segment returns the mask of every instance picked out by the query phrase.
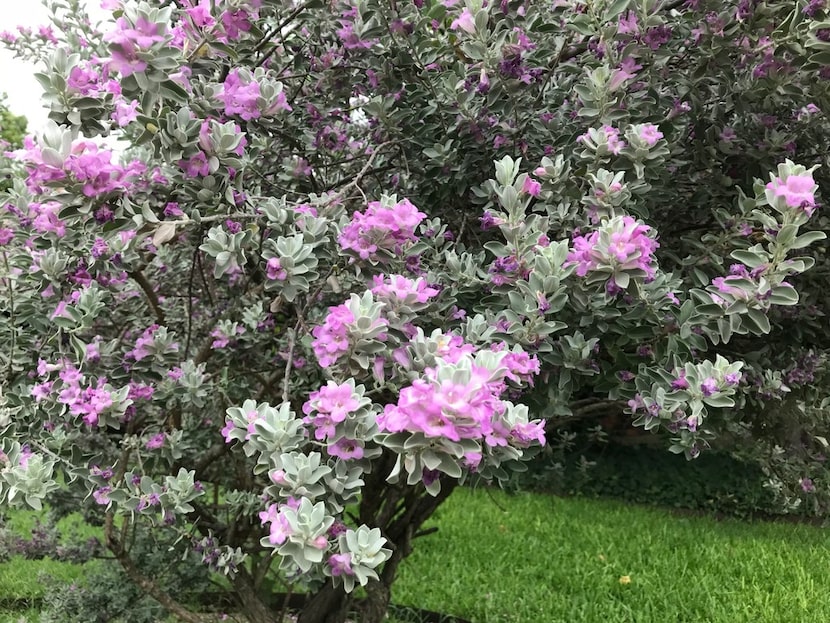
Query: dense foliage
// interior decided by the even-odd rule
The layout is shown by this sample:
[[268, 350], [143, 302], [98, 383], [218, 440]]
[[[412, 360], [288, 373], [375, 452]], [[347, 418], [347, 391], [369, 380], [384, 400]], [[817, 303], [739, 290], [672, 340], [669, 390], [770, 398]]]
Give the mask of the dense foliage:
[[10, 111], [6, 103], [6, 95], [0, 95], [0, 144], [4, 149], [21, 147], [26, 132], [27, 124], [27, 120], [24, 116], [16, 115]]
[[[818, 189], [827, 179], [829, 17], [823, 0], [520, 2], [285, 2], [258, 0], [143, 2], [105, 0], [116, 21], [94, 27], [73, 0], [52, 1], [55, 26], [0, 35], [20, 56], [42, 62], [39, 79], [52, 123], [9, 157], [15, 180], [0, 217], [2, 371], [0, 505], [35, 507], [68, 495], [104, 524], [106, 544], [132, 581], [184, 621], [201, 620], [135, 563], [131, 535], [147, 524], [194, 548], [210, 569], [227, 573], [246, 617], [256, 623], [275, 620], [259, 592], [279, 581], [311, 592], [300, 623], [342, 621], [352, 607], [366, 623], [382, 619], [397, 570], [423, 523], [458, 484], [469, 480], [502, 481], [575, 420], [626, 412], [634, 425], [666, 435], [670, 451], [692, 459], [715, 443], [729, 444], [760, 459], [783, 505], [808, 501], [822, 509], [829, 492], [826, 474], [828, 261]], [[101, 139], [119, 134], [127, 147], [119, 157]], [[353, 603], [355, 586], [365, 586], [365, 600]]]
[[[6, 96], [0, 93], [0, 147], [4, 150], [11, 148], [18, 148], [22, 146], [27, 126], [27, 119], [22, 116], [16, 115], [10, 111], [6, 103]], [[0, 179], [0, 192], [6, 192], [11, 186], [10, 176], [5, 176]]]
[[[604, 446], [593, 446], [582, 451], [558, 453], [554, 460], [536, 460], [530, 463], [528, 471], [519, 477], [516, 484], [519, 489], [590, 498], [607, 498], [662, 508], [672, 508], [744, 519], [783, 519], [783, 509], [773, 493], [765, 484], [767, 479], [757, 464], [740, 460], [724, 452], [714, 451], [703, 453], [694, 462], [688, 462], [658, 446], [644, 445], [634, 446], [610, 443]], [[814, 509], [806, 504], [788, 512], [788, 517], [796, 513], [804, 520]]]

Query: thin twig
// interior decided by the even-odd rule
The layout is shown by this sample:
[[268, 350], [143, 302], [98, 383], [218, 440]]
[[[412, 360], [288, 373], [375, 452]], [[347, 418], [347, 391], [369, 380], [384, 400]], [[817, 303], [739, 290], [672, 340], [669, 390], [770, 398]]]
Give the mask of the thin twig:
[[191, 263], [190, 274], [188, 282], [187, 295], [187, 329], [185, 351], [185, 357], [186, 359], [189, 355], [190, 346], [192, 337], [192, 327], [193, 287], [193, 283], [196, 265], [196, 259], [199, 252], [198, 246], [194, 248], [194, 254]]
[[288, 354], [287, 355], [286, 363], [283, 380], [283, 390], [282, 397], [283, 403], [289, 403], [290, 379], [290, 373], [293, 362], [294, 352], [297, 332], [300, 327], [300, 322], [299, 318], [293, 330], [289, 332]]
[[371, 170], [375, 159], [384, 148], [399, 142], [399, 139], [382, 143], [372, 153], [364, 166], [355, 178], [345, 186], [336, 194], [328, 200], [327, 204], [330, 205], [337, 202], [347, 195], [350, 190], [357, 187], [361, 181]]
[[10, 306], [9, 315], [9, 324], [11, 336], [10, 341], [9, 357], [7, 379], [11, 379], [13, 372], [13, 365], [15, 352], [16, 338], [16, 334], [15, 303], [11, 272], [6, 252], [4, 251], [2, 255], [6, 274], [5, 280], [8, 284], [9, 302]]
[[[282, 32], [282, 29], [290, 23], [294, 18], [313, 4], [317, 0], [308, 0], [293, 11], [264, 39], [266, 43], [276, 35]], [[262, 66], [274, 53], [278, 46], [274, 45], [254, 66], [254, 68]]]
[[128, 274], [142, 289], [154, 314], [159, 325], [165, 325], [165, 316], [163, 310], [161, 309], [160, 302], [152, 286], [142, 271], [139, 269], [135, 271], [128, 272]]

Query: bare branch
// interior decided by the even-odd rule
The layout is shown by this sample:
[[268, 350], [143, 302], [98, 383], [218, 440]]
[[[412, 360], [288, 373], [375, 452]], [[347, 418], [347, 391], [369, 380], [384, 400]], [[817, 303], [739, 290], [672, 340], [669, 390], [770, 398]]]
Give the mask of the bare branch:
[[146, 297], [159, 325], [165, 325], [165, 316], [163, 310], [161, 309], [160, 302], [152, 286], [140, 268], [139, 270], [128, 272], [128, 275], [140, 286]]

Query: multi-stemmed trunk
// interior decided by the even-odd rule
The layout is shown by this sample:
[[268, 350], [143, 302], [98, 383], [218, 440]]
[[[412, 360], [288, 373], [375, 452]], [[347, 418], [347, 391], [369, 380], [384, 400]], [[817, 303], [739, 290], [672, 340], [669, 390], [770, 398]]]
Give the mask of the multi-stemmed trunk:
[[[381, 623], [389, 607], [393, 585], [401, 562], [411, 553], [414, 539], [423, 533], [423, 525], [449, 496], [457, 485], [457, 480], [442, 476], [440, 493], [435, 496], [429, 495], [422, 484], [411, 486], [404, 483], [390, 484], [385, 481], [397, 457], [386, 449], [371, 473], [366, 474], [357, 518], [360, 524], [379, 528], [387, 541], [386, 546], [393, 551], [391, 556], [378, 571], [378, 579], [370, 581], [365, 588], [365, 597], [358, 599], [344, 591], [342, 585], [335, 586], [331, 579], [305, 600], [299, 613], [298, 623], [344, 623], [349, 620], [361, 623]], [[133, 581], [180, 619], [192, 623], [202, 623], [207, 617], [191, 611], [170, 594], [151, 577], [140, 570], [124, 548], [123, 538], [116, 535], [113, 513], [108, 513], [105, 527], [107, 545]], [[241, 567], [233, 580], [233, 589], [242, 613], [249, 623], [280, 623], [280, 608], [270, 606], [260, 591], [260, 579]], [[200, 509], [202, 515], [214, 521], [207, 509]]]
[[[418, 535], [425, 521], [430, 518], [439, 505], [450, 495], [457, 483], [454, 479], [442, 478], [442, 488], [437, 496], [428, 495], [422, 485], [408, 486], [404, 484], [390, 485], [384, 481], [388, 470], [382, 460], [373, 473], [367, 475], [359, 510], [359, 521], [371, 527], [379, 527], [388, 542], [387, 546], [392, 550], [392, 555], [379, 573], [379, 579], [370, 581], [365, 590], [366, 597], [356, 601], [340, 587], [335, 587], [330, 580], [308, 599], [299, 616], [298, 623], [343, 623], [348, 619], [365, 623], [381, 623], [390, 603], [392, 587], [400, 564], [411, 552], [413, 540]], [[394, 460], [391, 454], [383, 459]]]

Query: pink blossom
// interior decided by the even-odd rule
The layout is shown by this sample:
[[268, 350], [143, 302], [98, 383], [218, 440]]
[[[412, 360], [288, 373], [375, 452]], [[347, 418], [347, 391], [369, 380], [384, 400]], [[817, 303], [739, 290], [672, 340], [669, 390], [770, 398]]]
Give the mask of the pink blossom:
[[342, 231], [338, 240], [342, 249], [354, 251], [361, 259], [376, 262], [383, 261], [384, 257], [380, 251], [399, 256], [405, 243], [417, 241], [415, 231], [417, 227], [426, 216], [407, 200], [403, 199], [391, 207], [385, 207], [379, 202], [370, 202], [365, 212], [355, 212], [350, 223]]
[[351, 567], [351, 554], [347, 553], [342, 554], [333, 554], [329, 559], [327, 563], [330, 567], [332, 576], [336, 577], [343, 575], [355, 575]]
[[475, 352], [475, 348], [472, 344], [466, 343], [460, 335], [445, 334], [436, 339], [436, 345], [435, 356], [439, 357], [448, 363], [457, 363], [464, 355], [469, 355]]
[[32, 387], [31, 391], [31, 395], [35, 400], [36, 403], [40, 403], [42, 401], [46, 398], [50, 396], [54, 382], [55, 381], [47, 381], [42, 383], [36, 384]]
[[609, 92], [614, 92], [627, 81], [636, 76], [637, 72], [642, 68], [633, 57], [626, 57], [622, 62], [619, 67], [613, 71], [609, 80], [607, 87]]
[[618, 25], [617, 32], [620, 34], [626, 34], [637, 35], [640, 29], [639, 28], [638, 19], [634, 11], [629, 10], [625, 15], [621, 15], [618, 20]]
[[686, 377], [685, 370], [680, 370], [676, 379], [672, 381], [671, 386], [672, 390], [684, 390], [689, 388], [689, 383]]
[[125, 127], [131, 122], [137, 119], [137, 108], [139, 104], [138, 100], [133, 100], [130, 102], [118, 101], [116, 104], [115, 110], [112, 114], [112, 119], [121, 127]]
[[611, 126], [605, 126], [602, 128], [605, 133], [607, 142], [607, 147], [612, 154], [617, 155], [626, 147], [626, 143], [619, 138], [619, 131]]
[[333, 421], [339, 423], [344, 421], [348, 414], [357, 410], [360, 404], [354, 393], [354, 387], [348, 383], [338, 384], [330, 380], [327, 385], [309, 395], [309, 400], [304, 404], [303, 412], [310, 413], [313, 409], [320, 413], [328, 413]]
[[422, 433], [427, 437], [444, 438], [457, 442], [463, 438], [479, 439], [493, 432], [493, 419], [505, 409], [492, 386], [487, 382], [491, 374], [489, 370], [474, 368], [468, 381], [439, 381], [428, 371], [426, 379], [416, 379], [412, 384], [401, 391], [396, 405], [387, 405], [382, 415], [378, 417], [378, 425], [382, 431], [393, 432], [409, 431]]
[[545, 425], [543, 421], [535, 421], [533, 422], [519, 423], [511, 429], [510, 434], [512, 445], [524, 448], [537, 443], [543, 446], [545, 445]]
[[454, 20], [452, 22], [450, 26], [452, 30], [456, 30], [460, 29], [470, 34], [475, 34], [476, 31], [475, 20], [474, 16], [468, 8], [464, 8], [460, 15]]
[[328, 453], [343, 460], [360, 459], [364, 456], [364, 449], [361, 441], [351, 439], [343, 438], [332, 444], [327, 447]]
[[201, 151], [186, 160], [179, 161], [179, 166], [189, 178], [204, 177], [210, 174], [210, 167], [206, 155]]
[[239, 8], [233, 9], [227, 9], [221, 14], [220, 19], [224, 29], [225, 35], [229, 41], [235, 41], [239, 39], [242, 33], [246, 33], [250, 31], [252, 25], [251, 20], [258, 18], [259, 14], [256, 9], [260, 6], [259, 1], [249, 0], [250, 9]]
[[518, 383], [527, 383], [533, 386], [534, 376], [540, 374], [540, 363], [538, 359], [535, 355], [532, 356], [522, 350], [517, 352], [508, 352], [502, 360], [502, 365], [507, 368], [506, 378]]
[[159, 448], [163, 447], [166, 440], [166, 435], [162, 432], [157, 434], [152, 437], [145, 443], [145, 447], [150, 450]]
[[644, 124], [639, 129], [639, 136], [648, 146], [653, 147], [664, 136], [654, 124]]
[[254, 80], [242, 80], [238, 69], [233, 69], [229, 73], [223, 85], [223, 89], [218, 98], [224, 102], [225, 115], [238, 115], [246, 121], [260, 117], [261, 113], [258, 107], [258, 101], [260, 97], [260, 90], [259, 83]]
[[534, 197], [539, 197], [541, 190], [541, 184], [537, 181], [528, 176], [525, 179], [522, 186], [522, 192], [526, 193]]
[[[321, 367], [330, 367], [336, 363], [338, 359], [350, 349], [350, 335], [348, 325], [356, 320], [347, 306], [344, 304], [329, 308], [329, 312], [323, 324], [316, 327], [312, 330], [313, 340], [312, 347]], [[380, 319], [384, 325], [388, 322], [384, 319]]]
[[424, 303], [439, 294], [439, 290], [429, 286], [423, 278], [412, 280], [400, 275], [377, 275], [373, 278], [374, 286], [370, 291], [381, 299], [387, 299], [394, 304], [403, 304]]
[[100, 505], [108, 505], [110, 502], [109, 493], [113, 492], [112, 491], [112, 487], [108, 486], [105, 486], [93, 491], [92, 495], [96, 503]]
[[285, 508], [291, 508], [287, 505], [282, 505], [278, 508], [276, 504], [271, 504], [267, 510], [259, 513], [259, 517], [263, 525], [270, 523], [269, 537], [269, 542], [273, 545], [282, 545], [293, 533], [290, 525], [284, 512]]
[[708, 377], [701, 382], [700, 389], [704, 397], [709, 397], [718, 392], [719, 390], [717, 380], [711, 377]]
[[777, 176], [774, 181], [769, 182], [766, 186], [768, 196], [777, 197], [784, 197], [787, 206], [795, 208], [803, 208], [808, 215], [811, 215], [815, 209], [815, 202], [814, 193], [817, 187], [811, 173], [805, 173], [798, 175], [789, 175], [785, 180]]
[[633, 217], [626, 216], [613, 219], [602, 226], [603, 237], [598, 230], [584, 236], [575, 236], [573, 251], [568, 255], [567, 264], [577, 264], [576, 275], [585, 276], [590, 272], [596, 271], [600, 266], [610, 266], [618, 270], [628, 272], [642, 271], [648, 281], [654, 279], [656, 272], [656, 259], [653, 252], [659, 247], [657, 241], [648, 236], [649, 226], [638, 223]]
[[266, 263], [266, 275], [269, 280], [285, 281], [288, 276], [288, 272], [283, 268], [279, 258], [269, 258]]
[[101, 77], [99, 71], [94, 68], [82, 65], [77, 65], [71, 69], [67, 81], [67, 86], [82, 95], [86, 95], [97, 94], [100, 88], [99, 81]]

